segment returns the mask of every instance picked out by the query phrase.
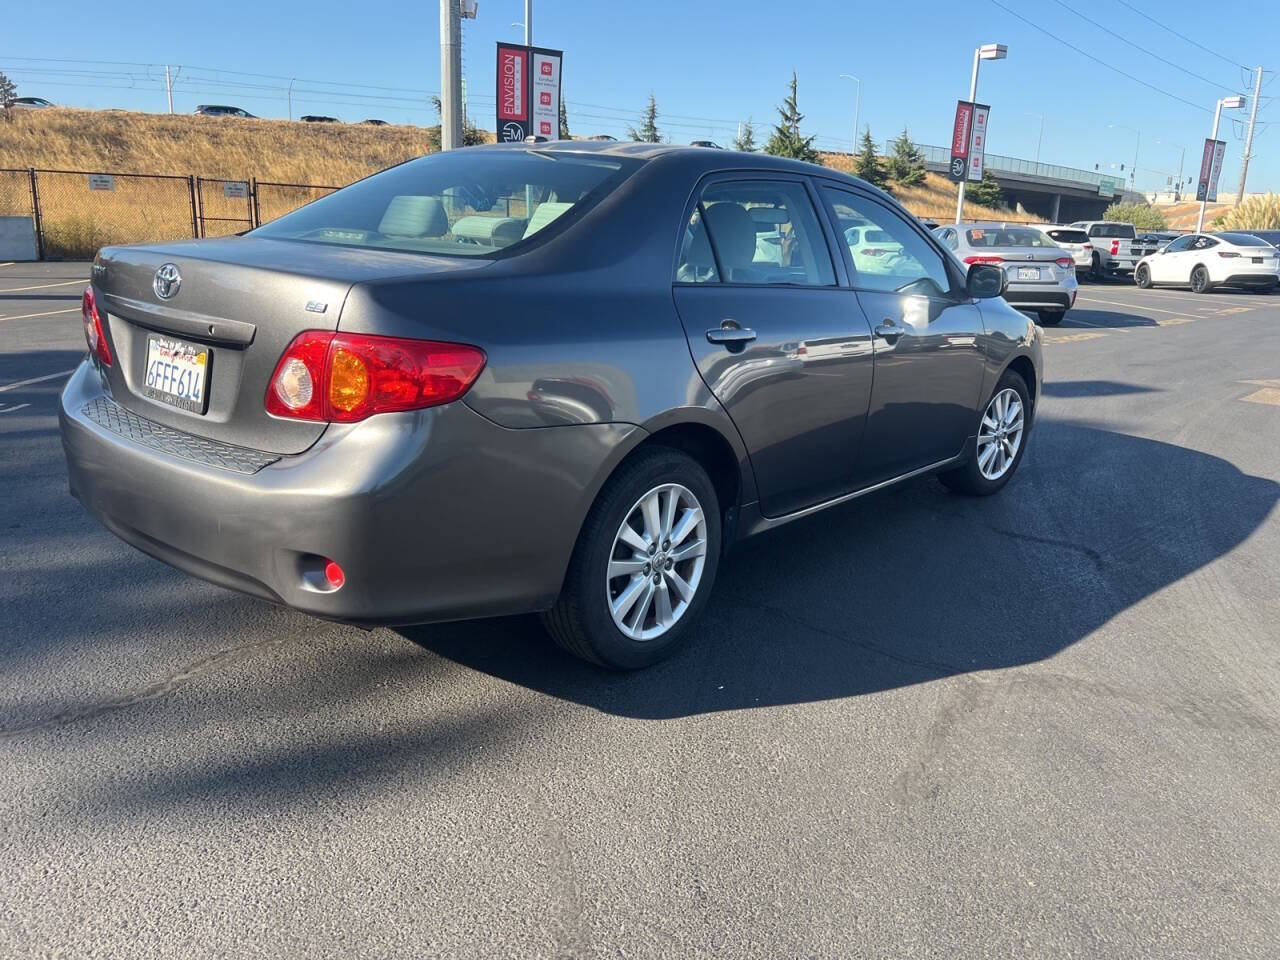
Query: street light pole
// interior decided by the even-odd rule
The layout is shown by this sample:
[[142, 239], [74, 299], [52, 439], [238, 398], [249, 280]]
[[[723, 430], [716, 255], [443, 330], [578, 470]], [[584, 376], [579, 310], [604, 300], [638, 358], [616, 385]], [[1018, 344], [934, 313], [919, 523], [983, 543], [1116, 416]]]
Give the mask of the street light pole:
[[[1216, 141], [1218, 136], [1221, 113], [1224, 107], [1238, 109], [1244, 107], [1245, 97], [1237, 95], [1227, 98], [1219, 99], [1216, 104], [1212, 132], [1210, 140]], [[1202, 232], [1207, 203], [1207, 189], [1205, 197], [1200, 200], [1196, 231], [1198, 233]], [[1212, 165], [1209, 172], [1212, 177]]]
[[1124, 129], [1132, 131], [1136, 134], [1135, 147], [1135, 154], [1131, 173], [1132, 187], [1136, 192], [1136, 177], [1138, 162], [1140, 145], [1141, 131], [1137, 128], [1123, 124], [1117, 124], [1111, 123], [1107, 125], [1109, 129]]
[[853, 130], [854, 134], [853, 147], [851, 155], [856, 155], [858, 151], [858, 133], [860, 121], [860, 104], [861, 82], [860, 78], [849, 74], [841, 74], [840, 78], [849, 79], [855, 81], [857, 85], [856, 92], [855, 114]]
[[525, 11], [524, 23], [525, 31], [525, 46], [532, 46], [532, 0], [526, 0], [524, 5]]
[[[982, 45], [975, 50], [969, 97], [969, 103], [976, 102], [976, 96], [978, 83], [980, 62], [984, 59], [1003, 59], [1007, 57], [1007, 46], [995, 43]], [[959, 224], [962, 219], [966, 183], [963, 178], [959, 183], [955, 223]]]

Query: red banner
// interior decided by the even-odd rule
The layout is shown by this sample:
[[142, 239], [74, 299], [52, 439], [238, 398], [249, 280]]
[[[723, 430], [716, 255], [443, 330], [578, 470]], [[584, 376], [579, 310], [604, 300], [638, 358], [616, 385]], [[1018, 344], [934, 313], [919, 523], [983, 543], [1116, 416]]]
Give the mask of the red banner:
[[529, 116], [528, 87], [528, 49], [521, 46], [497, 43], [497, 124], [499, 141], [523, 141], [528, 132]]
[[964, 180], [967, 172], [971, 143], [973, 117], [975, 104], [967, 101], [958, 101], [954, 120], [949, 177], [954, 181], [959, 182]]

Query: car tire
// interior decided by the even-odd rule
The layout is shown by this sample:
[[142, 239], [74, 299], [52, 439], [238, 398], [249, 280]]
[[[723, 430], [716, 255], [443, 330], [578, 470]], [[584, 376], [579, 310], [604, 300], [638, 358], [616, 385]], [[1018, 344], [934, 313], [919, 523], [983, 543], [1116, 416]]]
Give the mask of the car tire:
[[[1032, 422], [1032, 410], [1028, 388], [1022, 377], [1012, 370], [1005, 370], [979, 414], [978, 437], [972, 453], [962, 466], [940, 474], [939, 479], [953, 491], [974, 496], [988, 496], [996, 493], [1006, 485], [1019, 467], [1026, 448], [1028, 435]], [[1001, 445], [997, 455], [1008, 459], [998, 474], [993, 476], [996, 452], [988, 453], [982, 437], [1000, 435], [991, 427], [999, 399], [1007, 400], [1015, 394], [1020, 407], [1016, 412], [1017, 420], [1000, 418], [1006, 428], [1015, 422], [1020, 425], [1015, 442]], [[1012, 457], [1007, 457], [1009, 445], [1014, 447]]]
[[[610, 669], [631, 670], [647, 667], [669, 656], [688, 640], [712, 590], [721, 550], [721, 514], [717, 493], [706, 471], [696, 460], [681, 451], [657, 445], [643, 448], [623, 463], [604, 485], [582, 526], [558, 601], [540, 619], [556, 644], [575, 656]], [[654, 558], [701, 540], [701, 551], [654, 567]], [[658, 528], [665, 539], [651, 537], [646, 502], [656, 492]], [[682, 522], [688, 524], [695, 509], [698, 522], [677, 541]], [[634, 601], [628, 606], [624, 594], [634, 587]], [[676, 580], [692, 590], [684, 599]], [[672, 622], [659, 632], [663, 612]], [[621, 627], [612, 607], [621, 608]], [[666, 509], [671, 497], [677, 499], [673, 509]], [[637, 562], [646, 564], [638, 569], [628, 569]], [[655, 588], [652, 576], [660, 578]]]
[[1092, 256], [1091, 266], [1088, 275], [1090, 281], [1096, 283], [1101, 283], [1104, 278], [1103, 272], [1099, 255], [1095, 252]]
[[1142, 289], [1149, 289], [1152, 285], [1150, 277], [1149, 267], [1145, 264], [1140, 264], [1135, 271], [1134, 277], [1136, 285]]
[[1213, 289], [1213, 285], [1210, 281], [1207, 269], [1203, 265], [1199, 265], [1192, 269], [1190, 280], [1190, 286], [1193, 293], [1200, 294], [1208, 293]]
[[1037, 311], [1038, 321], [1041, 326], [1056, 326], [1060, 324], [1066, 315], [1066, 310], [1041, 310]]

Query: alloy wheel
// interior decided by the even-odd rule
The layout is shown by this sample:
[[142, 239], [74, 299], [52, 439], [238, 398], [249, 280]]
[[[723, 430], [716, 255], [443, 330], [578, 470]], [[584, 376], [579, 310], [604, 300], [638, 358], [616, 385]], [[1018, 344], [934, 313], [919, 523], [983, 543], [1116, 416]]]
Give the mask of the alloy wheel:
[[1208, 285], [1208, 277], [1207, 272], [1204, 267], [1196, 267], [1193, 271], [1191, 277], [1191, 287], [1193, 292], [1198, 293], [1204, 292]]
[[982, 418], [977, 443], [977, 464], [980, 472], [986, 480], [999, 480], [1012, 466], [1019, 450], [1024, 430], [1024, 413], [1023, 402], [1017, 391], [1011, 388], [1005, 388], [994, 395]]

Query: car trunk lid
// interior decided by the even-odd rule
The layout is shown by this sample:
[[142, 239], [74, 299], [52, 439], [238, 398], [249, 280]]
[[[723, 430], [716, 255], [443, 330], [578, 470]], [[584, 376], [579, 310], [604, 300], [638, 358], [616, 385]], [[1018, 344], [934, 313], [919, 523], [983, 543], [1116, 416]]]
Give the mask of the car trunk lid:
[[[345, 298], [353, 285], [371, 280], [482, 268], [489, 262], [248, 237], [220, 239], [104, 250], [94, 264], [92, 280], [115, 362], [106, 371], [114, 400], [140, 416], [199, 437], [277, 454], [301, 453], [317, 441], [327, 424], [273, 417], [263, 403], [276, 365], [289, 343], [304, 329], [337, 330]], [[198, 379], [203, 368], [204, 388], [192, 391], [185, 379], [175, 398], [171, 391], [183, 373]]]

